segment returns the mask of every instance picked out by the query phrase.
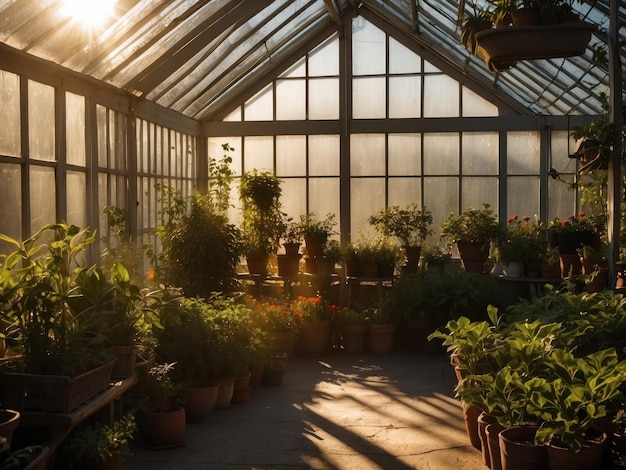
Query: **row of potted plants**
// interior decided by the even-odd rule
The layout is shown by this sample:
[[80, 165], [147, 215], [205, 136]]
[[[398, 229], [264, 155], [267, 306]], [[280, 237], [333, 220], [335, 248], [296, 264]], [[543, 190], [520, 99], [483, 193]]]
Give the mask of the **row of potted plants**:
[[[494, 306], [488, 309], [489, 320], [473, 321], [466, 317], [451, 320], [446, 326], [430, 335], [430, 340], [439, 340], [447, 347], [459, 381], [455, 391], [465, 405], [469, 436], [475, 446], [484, 450], [483, 459], [492, 468], [566, 468], [554, 466], [569, 453], [576, 453], [575, 457], [566, 461], [567, 468], [598, 469], [607, 437], [624, 431], [618, 424], [620, 411], [624, 408], [624, 390], [626, 379], [626, 362], [623, 351], [624, 297], [609, 290], [594, 294], [578, 293], [565, 287], [561, 290], [549, 290], [544, 297], [518, 303], [501, 314]], [[522, 452], [509, 449], [510, 441], [517, 441], [521, 425], [526, 429], [517, 445], [522, 447]], [[481, 421], [487, 425], [482, 434], [486, 440], [480, 441], [481, 429], [475, 419], [481, 411], [485, 414]], [[536, 455], [538, 460], [531, 463], [528, 459]], [[623, 450], [618, 450], [618, 457], [623, 458]], [[511, 427], [516, 431], [503, 431]]]

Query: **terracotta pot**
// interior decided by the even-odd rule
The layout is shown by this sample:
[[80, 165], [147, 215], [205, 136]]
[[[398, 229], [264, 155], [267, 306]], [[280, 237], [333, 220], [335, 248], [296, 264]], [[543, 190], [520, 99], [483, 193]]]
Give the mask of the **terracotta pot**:
[[581, 263], [580, 258], [577, 254], [560, 254], [559, 256], [560, 260], [561, 276], [565, 278], [566, 277], [575, 276], [581, 274], [582, 267]]
[[297, 352], [302, 355], [309, 356], [319, 355], [325, 352], [328, 345], [330, 324], [328, 320], [321, 320], [319, 321], [307, 321], [303, 322], [297, 339], [296, 346]]
[[486, 427], [490, 424], [497, 422], [496, 418], [483, 412], [479, 416], [477, 421], [478, 425], [478, 433], [480, 441], [481, 447], [481, 451], [483, 464], [490, 468], [491, 468], [491, 460], [489, 450], [488, 438], [486, 432]]
[[478, 427], [478, 418], [483, 411], [477, 407], [467, 404], [463, 402], [463, 413], [466, 430], [469, 440], [472, 446], [477, 449], [481, 451], [481, 445], [479, 432]]
[[9, 446], [11, 445], [14, 432], [19, 425], [21, 416], [19, 412], [14, 410], [6, 409], [0, 409], [0, 436], [6, 438]]
[[297, 254], [293, 255], [287, 254], [278, 254], [277, 257], [278, 275], [282, 277], [292, 277], [297, 275], [299, 271], [299, 266], [301, 255]]
[[364, 352], [367, 330], [367, 324], [363, 323], [364, 324], [350, 324], [342, 326], [340, 330], [341, 340], [341, 344], [344, 352], [348, 354], [360, 354]]
[[327, 239], [326, 237], [322, 238], [317, 237], [305, 236], [305, 247], [306, 253], [308, 257], [315, 257], [323, 255], [324, 249]]
[[302, 243], [285, 243], [283, 245], [285, 249], [285, 254], [288, 255], [299, 255], [299, 251], [301, 244]]
[[406, 261], [406, 265], [413, 267], [418, 265], [420, 260], [421, 252], [421, 246], [410, 246], [404, 248]]
[[470, 241], [461, 241], [463, 240], [457, 242], [457, 246], [463, 266], [466, 271], [482, 273], [484, 271], [484, 267], [489, 255], [489, 249], [487, 245], [483, 245], [479, 243]]
[[607, 437], [604, 432], [598, 438], [587, 441], [581, 450], [576, 452], [568, 448], [557, 442], [551, 443], [547, 448], [548, 469], [553, 470], [598, 470], [600, 467], [605, 444]]
[[268, 342], [270, 346], [272, 353], [285, 353], [289, 358], [293, 357], [295, 343], [298, 335], [296, 331], [277, 331], [269, 333], [268, 338]]
[[304, 268], [304, 272], [308, 274], [317, 274], [317, 261], [315, 257], [307, 256], [303, 259], [305, 260]]
[[224, 409], [229, 408], [231, 403], [234, 390], [235, 377], [220, 377], [216, 379], [220, 385], [214, 407], [214, 409]]
[[180, 392], [183, 408], [185, 409], [186, 421], [190, 423], [203, 422], [214, 407], [216, 402], [220, 385], [217, 381], [199, 381], [182, 384]]
[[186, 419], [184, 407], [174, 411], [161, 413], [155, 413], [143, 411], [141, 419], [141, 430], [147, 446], [156, 449], [162, 449], [186, 445], [184, 440]]
[[501, 456], [500, 451], [499, 438], [499, 434], [504, 428], [503, 426], [496, 422], [487, 425], [485, 429], [488, 444], [491, 466], [490, 468], [493, 470], [502, 470]]
[[594, 238], [594, 233], [587, 230], [582, 230], [584, 231], [557, 232], [557, 237], [559, 252], [562, 255], [577, 254], [577, 249], [582, 248], [583, 245], [590, 245]]
[[368, 328], [367, 339], [369, 351], [370, 353], [380, 355], [391, 353], [394, 347], [395, 339], [395, 324], [369, 324]]
[[133, 374], [135, 368], [137, 355], [137, 348], [134, 346], [114, 346], [112, 350], [114, 356], [116, 360], [112, 370], [112, 378], [126, 378]]
[[267, 264], [268, 264], [268, 255], [247, 255], [246, 260], [249, 274], [254, 275], [258, 275], [263, 277], [267, 276], [268, 272]]
[[84, 463], [81, 468], [88, 468], [91, 470], [119, 470], [122, 465], [122, 457], [120, 453], [116, 453], [107, 458], [103, 461], [97, 462], [92, 462], [94, 461]]
[[503, 470], [548, 470], [548, 462], [547, 458], [546, 447], [542, 445], [535, 445], [534, 440], [538, 426], [516, 426], [502, 430], [499, 435], [501, 461]]

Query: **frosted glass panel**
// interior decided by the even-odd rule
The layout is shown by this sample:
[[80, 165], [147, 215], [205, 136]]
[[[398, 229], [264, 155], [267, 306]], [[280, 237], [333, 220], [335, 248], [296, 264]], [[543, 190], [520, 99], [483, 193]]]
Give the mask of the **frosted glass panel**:
[[235, 176], [241, 176], [242, 172], [242, 142], [241, 144], [242, 137], [236, 136], [237, 137], [230, 136], [232, 137], [214, 137], [208, 138], [207, 143], [208, 147], [207, 149], [209, 157], [213, 158], [220, 161], [226, 153], [222, 147], [223, 144], [228, 143], [230, 147], [234, 149], [233, 151], [229, 151], [228, 154], [232, 159], [231, 168]]
[[0, 154], [4, 155], [17, 157], [21, 155], [21, 142], [20, 138], [21, 134], [20, 117], [20, 81], [18, 75], [8, 72], [0, 70], [0, 102], [3, 104], [0, 107]]
[[273, 160], [274, 153], [273, 138], [269, 136], [255, 136], [251, 137], [245, 137], [244, 144], [244, 171], [247, 172], [255, 168], [261, 171], [268, 171], [273, 172], [274, 167]]
[[[3, 215], [0, 219], [0, 233], [7, 235], [18, 240], [22, 240], [21, 223], [22, 206], [21, 201], [21, 170], [20, 165], [12, 164], [0, 163], [0, 180], [3, 182], [0, 185], [0, 199], [2, 206]], [[2, 248], [6, 247], [8, 251], [14, 249], [4, 244], [0, 244], [0, 253], [2, 253]]]
[[276, 84], [276, 120], [304, 120], [306, 117], [306, 80], [278, 80]]
[[306, 176], [306, 136], [276, 136], [276, 172], [277, 176]]
[[419, 175], [421, 171], [421, 134], [389, 134], [388, 139], [388, 169], [389, 175]]
[[400, 77], [389, 77], [389, 118], [415, 118], [420, 117], [421, 93], [421, 84], [419, 76], [404, 76]]
[[558, 217], [562, 219], [568, 218], [576, 214], [576, 197], [570, 186], [560, 181], [549, 178], [548, 181], [548, 220]]
[[86, 174], [82, 172], [67, 171], [67, 222], [70, 224], [74, 224], [80, 227], [86, 227], [87, 223], [86, 212], [87, 214], [86, 205], [87, 198], [86, 191]]
[[[107, 133], [107, 108], [96, 104], [97, 135], [98, 166], [103, 167], [108, 167], [108, 156]], [[151, 167], [154, 171], [155, 168], [153, 159]], [[151, 152], [154, 159], [155, 152]]]
[[[538, 177], [509, 177], [507, 180], [507, 189], [508, 193], [507, 202], [507, 218], [517, 215], [521, 218], [527, 216], [531, 218], [539, 214], [540, 186]], [[570, 191], [570, 196], [574, 195]]]
[[358, 237], [359, 230], [361, 230], [366, 234], [372, 235], [376, 233], [373, 227], [370, 226], [367, 220], [370, 216], [378, 212], [384, 207], [385, 201], [385, 180], [382, 178], [351, 178], [351, 185], [350, 198], [351, 216], [350, 227], [352, 241]]
[[309, 77], [320, 76], [339, 76], [339, 41], [336, 35], [334, 37], [314, 50], [314, 51], [309, 54]]
[[353, 44], [353, 75], [359, 75], [382, 74], [386, 73], [385, 60], [386, 56], [385, 49], [385, 42], [386, 37], [385, 33], [367, 21], [362, 17], [358, 16], [352, 20]]
[[538, 174], [540, 170], [539, 141], [539, 134], [536, 132], [520, 131], [522, 132], [507, 132], [507, 173], [511, 175], [518, 174]]
[[421, 69], [421, 64], [420, 57], [412, 51], [391, 37], [389, 39], [389, 73], [393, 74], [408, 73], [419, 73]]
[[56, 193], [55, 172], [54, 168], [31, 166], [29, 170], [30, 178], [30, 192], [31, 230], [33, 233], [37, 231], [47, 224], [56, 222]]
[[572, 173], [576, 172], [576, 159], [569, 158], [569, 155], [574, 153], [575, 148], [575, 141], [572, 137], [568, 137], [569, 135], [567, 131], [552, 131], [551, 136], [551, 156], [552, 166], [560, 172], [568, 172]]
[[309, 138], [309, 174], [312, 176], [338, 176], [340, 169], [340, 140], [338, 135], [311, 135]]
[[459, 189], [458, 177], [429, 177], [424, 179], [424, 205], [432, 212], [433, 218], [433, 222], [432, 226], [435, 232], [436, 237], [440, 231], [441, 224], [446, 220], [450, 212], [458, 213]]
[[386, 105], [385, 78], [355, 78], [353, 81], [353, 119], [376, 118], [385, 118], [386, 114]]
[[306, 213], [306, 180], [303, 178], [291, 178], [281, 180], [282, 196], [281, 194], [282, 211], [285, 213], [295, 221], [299, 220], [300, 214]]
[[429, 133], [424, 135], [424, 173], [431, 175], [454, 175], [459, 173], [459, 135], [456, 133]]
[[441, 70], [439, 69], [429, 62], [425, 60], [424, 61], [424, 73], [441, 73]]
[[244, 105], [244, 119], [247, 121], [260, 121], [273, 120], [273, 93], [271, 85], [270, 85], [247, 101]]
[[498, 132], [474, 133], [467, 132], [462, 134], [462, 149], [463, 155], [462, 162], [463, 174], [486, 175], [498, 175], [499, 139]]
[[29, 134], [29, 149], [30, 157], [34, 159], [49, 161], [55, 161], [55, 111], [54, 107], [55, 103], [53, 87], [29, 80], [28, 83], [28, 98], [29, 120], [28, 126]]
[[383, 134], [353, 134], [351, 137], [351, 147], [350, 174], [353, 176], [376, 176], [385, 174], [385, 138]]
[[482, 208], [484, 204], [490, 204], [491, 208], [497, 212], [498, 205], [498, 181], [497, 177], [464, 177], [462, 180], [462, 205], [465, 209], [466, 207]]
[[281, 75], [281, 77], [306, 77], [306, 63], [304, 58], [302, 58]]
[[224, 117], [223, 121], [228, 122], [238, 122], [242, 120], [242, 113], [241, 106], [236, 107], [231, 113]]
[[466, 87], [462, 87], [462, 106], [463, 110], [462, 115], [466, 117], [495, 116], [498, 116], [498, 108], [490, 102], [486, 100]]
[[66, 97], [66, 153], [67, 163], [81, 166], [85, 166], [86, 162], [85, 127], [85, 97], [67, 92]]
[[421, 204], [421, 178], [390, 178], [388, 184], [388, 204], [391, 206], [396, 205], [405, 206], [414, 203]]
[[324, 217], [328, 214], [336, 214], [337, 225], [334, 230], [339, 231], [339, 216], [340, 210], [339, 191], [339, 178], [309, 178], [309, 212], [313, 212], [320, 217]]
[[459, 117], [459, 83], [455, 80], [445, 75], [429, 75], [424, 77], [424, 117]]
[[334, 119], [339, 119], [339, 78], [328, 78], [326, 79], [309, 79], [309, 96], [308, 100], [309, 112], [309, 120]]

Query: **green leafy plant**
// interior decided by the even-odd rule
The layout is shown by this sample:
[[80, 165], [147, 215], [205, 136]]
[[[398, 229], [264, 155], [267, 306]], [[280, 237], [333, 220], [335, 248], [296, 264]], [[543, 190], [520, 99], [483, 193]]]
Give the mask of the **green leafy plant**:
[[395, 237], [399, 240], [402, 247], [420, 246], [428, 235], [432, 234], [432, 230], [430, 227], [432, 223], [432, 214], [426, 207], [422, 208], [416, 204], [412, 204], [405, 207], [395, 206], [391, 206], [382, 210], [377, 214], [369, 217], [368, 221], [372, 225], [385, 237]]
[[180, 386], [173, 381], [171, 374], [176, 363], [165, 363], [156, 365], [150, 369], [147, 378], [143, 385], [143, 389], [146, 399], [144, 406], [148, 411], [162, 413], [174, 411], [180, 408], [179, 399], [177, 395]]
[[331, 236], [335, 234], [334, 227], [336, 223], [335, 214], [329, 213], [323, 218], [318, 218], [314, 212], [308, 212], [310, 213], [300, 215], [300, 219], [297, 226], [300, 233], [309, 247], [314, 244], [318, 244], [322, 251], [325, 248], [326, 244]]
[[454, 213], [450, 213], [446, 221], [442, 222], [441, 233], [442, 237], [447, 238], [450, 242], [467, 241], [473, 241], [485, 246], [492, 241], [498, 240], [502, 235], [502, 228], [498, 222], [495, 212], [491, 208], [489, 204], [483, 204], [483, 209], [468, 208], [459, 215], [455, 217]]

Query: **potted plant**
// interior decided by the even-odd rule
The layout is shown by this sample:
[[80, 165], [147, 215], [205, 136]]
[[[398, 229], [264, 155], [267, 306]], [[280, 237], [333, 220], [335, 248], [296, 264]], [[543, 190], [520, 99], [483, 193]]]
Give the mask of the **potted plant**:
[[323, 251], [329, 238], [335, 233], [334, 228], [336, 223], [335, 218], [335, 214], [329, 213], [323, 218], [318, 218], [315, 213], [311, 212], [306, 214], [301, 214], [298, 226], [300, 232], [305, 241], [306, 256], [313, 258], [323, 255]]
[[340, 336], [341, 342], [341, 347], [344, 352], [350, 354], [360, 354], [364, 351], [366, 342], [367, 324], [368, 315], [364, 310], [360, 309], [344, 307], [338, 307], [333, 313], [333, 323]]
[[299, 321], [299, 329], [298, 338], [296, 342], [296, 351], [302, 355], [311, 356], [319, 355], [327, 350], [330, 334], [330, 322], [331, 312], [330, 307], [327, 301], [320, 297], [309, 297], [299, 296], [290, 303], [290, 307], [293, 314]]
[[270, 255], [275, 255], [278, 250], [280, 240], [285, 232], [286, 225], [285, 216], [281, 209], [280, 197], [282, 192], [279, 179], [274, 175], [268, 172], [261, 172], [255, 169], [242, 175], [239, 194], [242, 205], [243, 227], [243, 251], [247, 258], [250, 274], [267, 275], [267, 265]]
[[125, 415], [110, 426], [100, 423], [86, 424], [74, 429], [62, 444], [61, 451], [72, 468], [83, 469], [121, 469], [122, 458], [130, 453], [129, 441], [134, 438], [137, 428], [134, 415]]
[[392, 304], [389, 297], [381, 295], [377, 302], [372, 306], [366, 309], [364, 313], [366, 314], [368, 323], [367, 336], [367, 343], [369, 352], [378, 355], [388, 354], [392, 352], [395, 345], [395, 337], [396, 325], [392, 313]]
[[297, 275], [299, 271], [299, 265], [301, 257], [299, 251], [301, 244], [302, 237], [297, 224], [291, 221], [287, 223], [283, 237], [283, 245], [285, 249], [285, 254], [281, 253], [277, 255], [278, 275], [284, 277], [291, 277]]
[[406, 265], [410, 267], [415, 271], [420, 259], [421, 246], [428, 235], [432, 234], [431, 226], [432, 222], [432, 214], [426, 207], [422, 208], [416, 204], [412, 204], [402, 208], [399, 206], [391, 206], [370, 217], [368, 221], [372, 225], [385, 237], [394, 237], [398, 239], [406, 257]]
[[451, 261], [452, 257], [451, 253], [439, 244], [435, 243], [425, 247], [423, 258], [423, 262], [428, 273], [440, 275], [444, 273], [446, 265]]
[[158, 364], [150, 369], [146, 380], [142, 385], [145, 396], [145, 401], [140, 422], [140, 429], [148, 447], [155, 449], [163, 449], [185, 445], [184, 439], [186, 418], [184, 409], [181, 405], [178, 395], [179, 387], [171, 377], [171, 373], [174, 369], [175, 363]]
[[585, 281], [585, 290], [588, 292], [598, 292], [607, 288], [608, 284], [608, 266], [607, 255], [608, 247], [602, 243], [601, 246], [597, 249], [590, 245], [585, 245], [579, 250], [582, 269], [583, 280]]
[[441, 229], [441, 235], [452, 243], [456, 243], [464, 268], [469, 271], [482, 272], [489, 255], [490, 242], [499, 240], [502, 235], [502, 228], [498, 222], [495, 213], [488, 204], [483, 204], [483, 208], [477, 209], [470, 207], [457, 216], [450, 212], [447, 220], [443, 222]]

